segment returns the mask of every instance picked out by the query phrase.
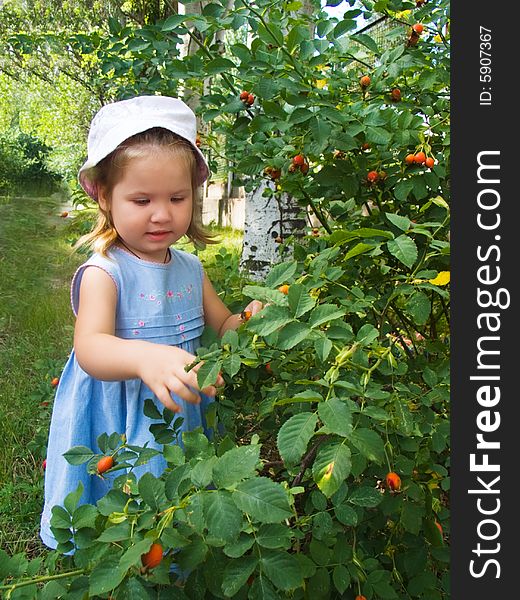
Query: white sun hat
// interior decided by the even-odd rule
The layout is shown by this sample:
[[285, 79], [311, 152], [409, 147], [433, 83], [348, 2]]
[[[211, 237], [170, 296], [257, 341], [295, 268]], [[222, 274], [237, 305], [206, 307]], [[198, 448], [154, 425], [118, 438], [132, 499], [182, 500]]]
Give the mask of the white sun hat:
[[103, 106], [94, 117], [91, 123], [87, 141], [88, 158], [79, 171], [78, 179], [81, 185], [88, 195], [97, 201], [97, 187], [89, 176], [89, 170], [110, 154], [124, 141], [137, 134], [156, 127], [164, 128], [180, 136], [188, 141], [193, 148], [198, 168], [197, 184], [201, 185], [208, 177], [210, 173], [208, 165], [205, 158], [196, 145], [197, 131], [195, 114], [183, 101], [177, 98], [162, 96], [139, 96], [131, 99], [114, 102]]

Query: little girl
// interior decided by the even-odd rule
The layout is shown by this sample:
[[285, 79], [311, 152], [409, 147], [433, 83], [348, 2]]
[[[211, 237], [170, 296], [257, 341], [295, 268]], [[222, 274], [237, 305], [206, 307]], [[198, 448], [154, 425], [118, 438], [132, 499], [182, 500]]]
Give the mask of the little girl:
[[[62, 455], [73, 446], [82, 445], [96, 449], [98, 436], [104, 432], [125, 434], [129, 444], [158, 448], [148, 427], [153, 422], [143, 414], [143, 403], [148, 397], [183, 416], [182, 432], [206, 425], [203, 413], [216, 394], [214, 385], [200, 391], [195, 369], [186, 372], [184, 368], [195, 360], [194, 352], [206, 323], [221, 335], [228, 329], [236, 329], [242, 321], [241, 316], [232, 314], [219, 298], [196, 256], [170, 247], [185, 235], [193, 242], [210, 242], [199, 221], [200, 208], [197, 190], [210, 174], [207, 163], [196, 144], [196, 121], [194, 113], [179, 99], [156, 96], [142, 96], [104, 106], [93, 118], [88, 138], [88, 158], [78, 174], [83, 189], [98, 203], [98, 219], [93, 231], [78, 242], [90, 246], [95, 252], [75, 273], [71, 287], [71, 302], [76, 319], [73, 350], [63, 371], [56, 394], [49, 436], [45, 482], [45, 501], [41, 524], [41, 538], [46, 545], [55, 548], [57, 544], [50, 529], [51, 509], [82, 483], [84, 489], [81, 502], [95, 504], [111, 487], [111, 479], [88, 475], [85, 468], [70, 465]], [[167, 466], [161, 454], [141, 468], [159, 476]], [[261, 302], [253, 301], [244, 309], [256, 314], [262, 307]], [[216, 385], [224, 384], [220, 375]]]

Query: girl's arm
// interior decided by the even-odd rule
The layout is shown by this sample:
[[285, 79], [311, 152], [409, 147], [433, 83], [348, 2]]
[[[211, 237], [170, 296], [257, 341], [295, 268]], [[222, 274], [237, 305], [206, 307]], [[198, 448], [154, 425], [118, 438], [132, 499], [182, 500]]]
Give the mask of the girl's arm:
[[[179, 408], [173, 401], [170, 395], [172, 391], [187, 402], [200, 403], [200, 397], [190, 388], [199, 389], [196, 373], [197, 367], [188, 372], [183, 368], [195, 361], [195, 356], [177, 347], [151, 343], [141, 340], [125, 340], [115, 336], [115, 320], [117, 293], [114, 282], [106, 272], [95, 267], [86, 268], [81, 281], [79, 306], [74, 335], [74, 346], [77, 360], [81, 367], [92, 376], [99, 380], [116, 381], [139, 378], [144, 382], [167, 408], [178, 412]], [[203, 390], [207, 395], [215, 395], [216, 389], [211, 386]]]
[[[204, 272], [203, 291], [203, 305], [206, 324], [212, 327], [221, 337], [228, 329], [236, 329], [244, 322], [240, 314], [232, 314], [220, 298], [213, 287], [206, 274]], [[244, 311], [251, 311], [252, 316], [261, 310], [264, 307], [260, 301], [254, 300], [245, 307]]]

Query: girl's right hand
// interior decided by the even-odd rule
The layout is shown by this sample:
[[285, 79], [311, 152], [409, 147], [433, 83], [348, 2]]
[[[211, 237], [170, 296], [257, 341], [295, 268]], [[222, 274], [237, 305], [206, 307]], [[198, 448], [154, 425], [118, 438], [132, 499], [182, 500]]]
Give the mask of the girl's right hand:
[[[195, 404], [200, 403], [200, 396], [195, 390], [202, 391], [205, 395], [215, 396], [216, 392], [215, 386], [209, 386], [200, 390], [197, 380], [197, 372], [203, 363], [198, 364], [187, 373], [185, 367], [193, 363], [196, 359], [194, 355], [178, 347], [158, 344], [150, 344], [139, 365], [139, 376], [157, 397], [164, 406], [174, 412], [180, 412], [181, 408], [172, 400], [171, 393], [175, 394], [187, 402]], [[220, 374], [216, 382], [218, 386], [225, 384]]]

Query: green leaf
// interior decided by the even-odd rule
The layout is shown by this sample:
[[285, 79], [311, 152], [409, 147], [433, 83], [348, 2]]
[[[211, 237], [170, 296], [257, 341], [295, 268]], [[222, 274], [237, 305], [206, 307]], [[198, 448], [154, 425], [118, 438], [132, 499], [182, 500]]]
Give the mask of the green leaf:
[[315, 114], [306, 108], [299, 107], [294, 110], [291, 114], [289, 121], [290, 123], [295, 124], [301, 123], [307, 121]]
[[349, 502], [358, 506], [365, 507], [374, 507], [378, 505], [383, 499], [383, 494], [379, 490], [374, 487], [360, 486], [361, 487], [355, 488], [348, 499]]
[[354, 447], [358, 449], [361, 454], [367, 458], [381, 464], [384, 458], [384, 445], [382, 440], [378, 433], [372, 430], [364, 428], [358, 428], [353, 431], [349, 437], [349, 441]]
[[255, 542], [255, 538], [253, 536], [249, 536], [243, 533], [242, 532], [237, 540], [227, 544], [224, 548], [224, 552], [228, 557], [233, 558], [237, 558], [241, 556], [251, 548]]
[[68, 463], [74, 465], [79, 465], [84, 463], [92, 459], [96, 454], [89, 448], [85, 446], [74, 446], [63, 454]]
[[351, 470], [351, 454], [350, 450], [346, 445], [335, 442], [330, 442], [321, 446], [318, 452], [312, 468], [313, 478], [319, 488], [325, 496], [330, 497], [338, 490], [341, 484], [349, 474]]
[[[119, 568], [119, 555], [108, 555], [100, 562], [93, 569], [89, 576], [89, 597], [93, 597], [103, 595], [112, 590], [120, 584], [125, 575], [125, 571]], [[152, 540], [147, 541], [149, 547]]]
[[125, 540], [131, 537], [130, 523], [128, 521], [124, 521], [115, 525], [109, 526], [102, 532], [98, 539], [98, 541], [106, 543], [115, 542]]
[[358, 42], [366, 47], [377, 55], [379, 55], [380, 51], [376, 43], [373, 38], [366, 34], [359, 33], [353, 36], [352, 35], [352, 39]]
[[333, 581], [336, 588], [340, 594], [343, 594], [350, 584], [350, 574], [346, 566], [340, 564], [335, 566], [333, 572]]
[[385, 213], [386, 216], [391, 223], [403, 231], [407, 231], [410, 227], [411, 223], [411, 219], [396, 214], [390, 213]]
[[288, 305], [293, 317], [297, 319], [310, 310], [316, 305], [316, 300], [309, 295], [302, 284], [292, 284], [289, 289], [288, 298]]
[[216, 383], [219, 374], [222, 368], [222, 360], [208, 360], [203, 363], [197, 372], [197, 381], [201, 390], [207, 387]]
[[63, 529], [68, 529], [71, 527], [72, 517], [63, 507], [57, 505], [52, 507], [51, 514], [51, 524], [52, 528]]
[[65, 509], [72, 514], [78, 505], [82, 496], [84, 489], [83, 483], [80, 481], [76, 489], [72, 492], [71, 492], [66, 496], [63, 504]]
[[[273, 288], [285, 283], [289, 283], [296, 272], [298, 265], [296, 261], [291, 261], [278, 264], [273, 267], [265, 279], [265, 286]], [[258, 161], [257, 157], [254, 158]]]
[[331, 341], [328, 337], [323, 336], [316, 340], [314, 343], [315, 350], [318, 358], [321, 362], [325, 362], [327, 359], [332, 349], [333, 345]]
[[138, 490], [144, 502], [151, 508], [157, 511], [161, 510], [169, 504], [165, 494], [165, 486], [164, 481], [157, 479], [152, 473], [146, 472], [140, 479], [138, 483]]
[[251, 318], [247, 323], [247, 329], [262, 336], [266, 336], [281, 328], [292, 320], [287, 307], [269, 305], [260, 312], [253, 316]]
[[390, 253], [402, 263], [409, 268], [411, 268], [417, 259], [418, 253], [415, 242], [411, 238], [404, 234], [403, 234], [393, 240], [388, 241], [386, 245]]
[[168, 444], [163, 447], [163, 453], [164, 457], [167, 462], [177, 466], [184, 464], [185, 460], [184, 453], [181, 447], [175, 444]]
[[119, 570], [124, 573], [131, 567], [135, 565], [141, 566], [141, 556], [149, 550], [153, 542], [152, 537], [146, 537], [129, 547], [122, 556], [119, 562]]
[[358, 522], [358, 515], [354, 509], [346, 504], [342, 504], [334, 508], [334, 513], [338, 521], [343, 524], [349, 526], [356, 526]]
[[411, 179], [407, 179], [401, 181], [397, 183], [394, 189], [394, 194], [396, 198], [402, 202], [404, 202], [407, 198], [413, 188], [413, 182]]
[[222, 367], [223, 371], [231, 377], [233, 377], [239, 372], [241, 365], [241, 359], [239, 355], [235, 354], [227, 355], [222, 362]]
[[316, 116], [314, 116], [309, 122], [308, 126], [312, 135], [314, 139], [319, 145], [323, 145], [330, 139], [332, 128], [328, 122], [323, 120]]
[[201, 460], [194, 465], [191, 471], [191, 479], [193, 483], [196, 487], [203, 488], [207, 487], [211, 483], [212, 479], [212, 473], [214, 464], [218, 460], [215, 455]]
[[255, 569], [258, 563], [258, 559], [253, 556], [246, 556], [230, 561], [224, 570], [222, 585], [222, 591], [226, 597], [234, 597], [246, 582]]
[[379, 334], [378, 330], [371, 324], [367, 323], [361, 327], [357, 333], [356, 337], [356, 341], [359, 345], [363, 346], [367, 346], [369, 345], [378, 338]]
[[276, 588], [284, 590], [289, 590], [297, 588], [303, 585], [302, 567], [295, 556], [284, 551], [277, 551], [267, 550], [262, 552], [261, 565], [267, 576], [275, 586]]
[[218, 57], [208, 62], [205, 66], [205, 70], [208, 75], [213, 75], [224, 72], [229, 72], [230, 69], [236, 68], [236, 65], [230, 60], [223, 57]]
[[79, 506], [74, 512], [72, 518], [72, 524], [75, 529], [80, 529], [86, 527], [95, 527], [95, 521], [99, 513], [95, 506], [89, 504], [85, 504]]
[[256, 535], [256, 542], [261, 546], [272, 549], [279, 549], [277, 548], [289, 549], [291, 545], [292, 533], [290, 528], [285, 525], [276, 523], [272, 524], [262, 525]]
[[386, 146], [390, 144], [392, 136], [387, 130], [381, 127], [373, 126], [367, 126], [366, 131], [366, 138], [368, 142], [378, 145]]
[[186, 19], [186, 15], [174, 14], [166, 19], [162, 25], [161, 28], [162, 31], [170, 31], [176, 28]]
[[213, 480], [216, 486], [220, 488], [227, 488], [233, 486], [242, 480], [247, 478], [252, 477], [256, 474], [256, 468], [259, 462], [260, 445], [250, 445], [233, 448], [224, 453], [213, 467]]
[[162, 415], [156, 406], [152, 399], [146, 399], [144, 405], [144, 409], [143, 411], [145, 415], [151, 419], [157, 420], [162, 419]]
[[242, 514], [233, 501], [230, 493], [222, 490], [218, 490], [204, 495], [204, 514], [208, 530], [211, 535], [228, 542], [235, 540], [240, 532], [243, 518]]
[[334, 29], [334, 34], [333, 32], [334, 40], [338, 38], [342, 35], [351, 30], [356, 28], [356, 21], [352, 19], [344, 19], [338, 23]]
[[105, 516], [108, 516], [115, 512], [122, 512], [127, 504], [129, 497], [120, 490], [112, 489], [104, 496], [97, 501], [97, 507], [101, 514]]
[[421, 325], [426, 324], [431, 312], [431, 301], [424, 292], [418, 291], [413, 294], [409, 297], [405, 307], [406, 312], [411, 316], [416, 324]]
[[281, 427], [277, 436], [277, 446], [283, 461], [289, 464], [295, 464], [300, 460], [307, 448], [308, 442], [313, 436], [318, 418], [315, 413], [308, 412], [304, 412], [291, 416]]
[[348, 251], [345, 255], [344, 260], [348, 260], [354, 257], [364, 253], [374, 248], [373, 244], [362, 243], [360, 242]]
[[254, 580], [249, 592], [248, 596], [248, 600], [280, 600], [280, 596], [276, 592], [268, 578], [261, 572]]
[[326, 429], [326, 433], [334, 433], [346, 437], [352, 432], [352, 415], [348, 406], [343, 402], [336, 398], [331, 398], [325, 402], [321, 402], [318, 406], [318, 414]]
[[290, 508], [286, 491], [282, 485], [267, 478], [261, 477], [250, 479], [239, 484], [233, 494], [233, 499], [238, 508], [245, 512], [255, 519], [263, 523], [273, 523], [281, 521], [292, 516], [292, 512]]
[[339, 308], [335, 305], [331, 304], [323, 304], [316, 307], [311, 313], [309, 319], [308, 324], [313, 328], [317, 327], [322, 324], [342, 317], [345, 315], [345, 311], [343, 308]]
[[419, 534], [422, 524], [422, 520], [424, 516], [424, 507], [420, 506], [409, 501], [403, 503], [400, 520], [405, 530], [415, 535]]
[[242, 288], [242, 293], [246, 296], [267, 303], [271, 303], [283, 306], [287, 305], [287, 297], [276, 289], [270, 289], [270, 288], [252, 285], [247, 285]]
[[282, 328], [279, 332], [278, 338], [276, 343], [276, 347], [282, 350], [289, 350], [308, 337], [311, 329], [306, 323], [296, 322], [290, 322]]

